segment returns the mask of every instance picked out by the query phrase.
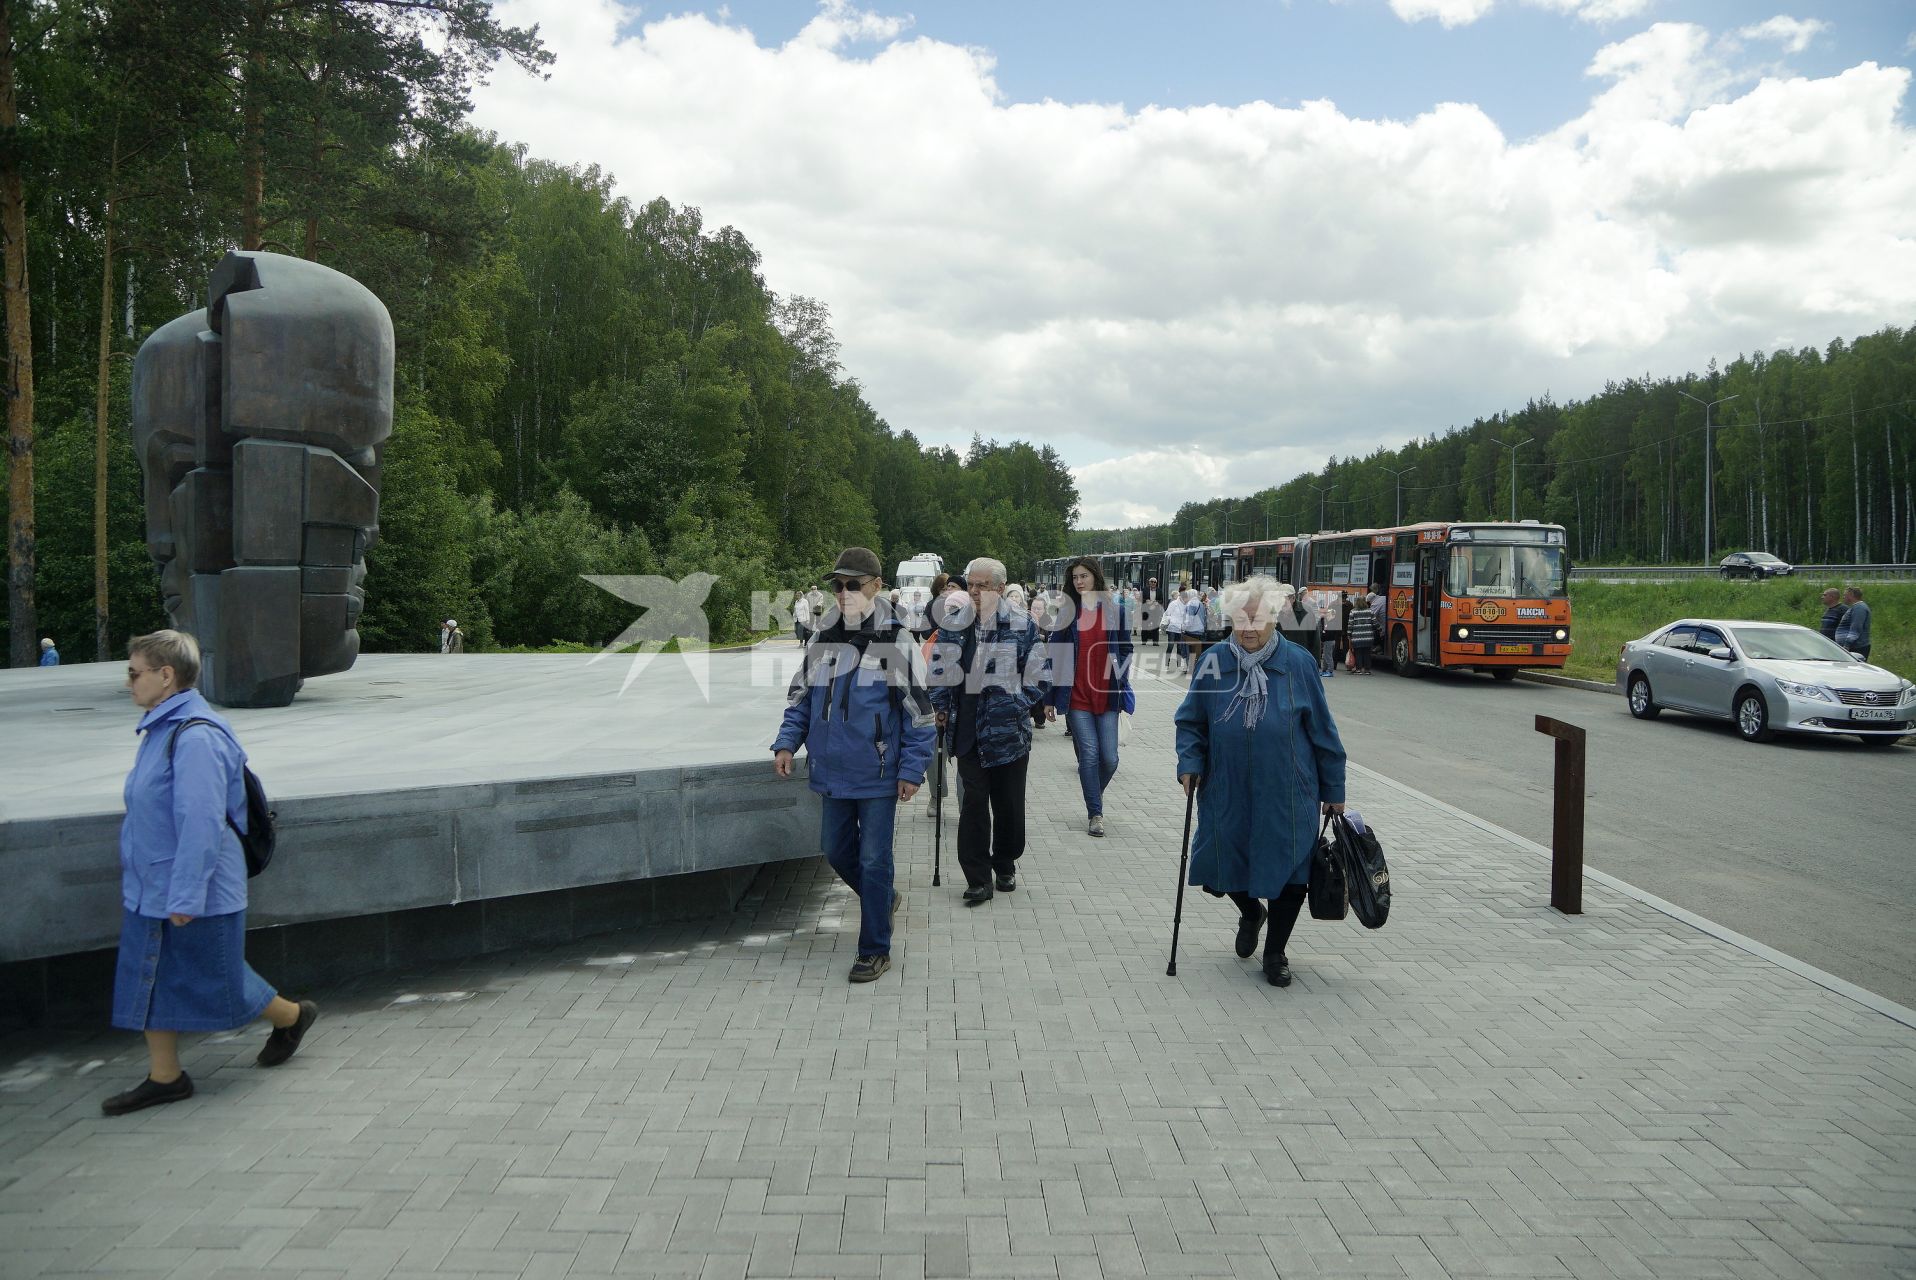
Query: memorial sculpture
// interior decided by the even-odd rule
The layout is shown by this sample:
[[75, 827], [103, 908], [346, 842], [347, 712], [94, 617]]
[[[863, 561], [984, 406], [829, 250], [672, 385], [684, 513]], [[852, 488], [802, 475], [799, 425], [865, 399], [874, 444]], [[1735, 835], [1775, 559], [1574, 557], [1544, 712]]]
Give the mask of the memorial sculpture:
[[142, 346], [134, 364], [132, 436], [144, 477], [148, 547], [161, 570], [162, 601], [174, 627], [197, 637], [204, 657], [200, 688], [211, 701], [230, 708], [289, 705], [305, 678], [348, 670], [358, 654], [366, 552], [376, 538], [381, 453], [392, 426], [394, 343], [390, 314], [374, 295], [352, 278], [316, 263], [272, 253], [230, 252], [209, 278], [208, 306], [162, 325]]

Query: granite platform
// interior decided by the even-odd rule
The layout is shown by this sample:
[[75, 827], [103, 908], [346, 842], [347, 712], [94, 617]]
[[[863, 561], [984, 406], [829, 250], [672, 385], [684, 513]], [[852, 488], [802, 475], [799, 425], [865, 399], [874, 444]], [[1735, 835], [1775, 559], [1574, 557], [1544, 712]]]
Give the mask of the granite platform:
[[[673, 878], [718, 875], [735, 900], [759, 865], [818, 854], [819, 805], [802, 778], [775, 779], [769, 755], [795, 651], [656, 656], [628, 688], [630, 658], [585, 655], [365, 655], [350, 672], [310, 681], [290, 708], [225, 711], [278, 811], [279, 851], [267, 873], [253, 881], [248, 924], [256, 930], [491, 903], [452, 931], [499, 936], [448, 940], [392, 958], [495, 948], [570, 930], [578, 902], [550, 898], [592, 886], [656, 884], [669, 896]], [[11, 891], [0, 897], [0, 965], [112, 946], [121, 909], [117, 844], [124, 779], [135, 754], [139, 713], [124, 690], [124, 664], [79, 664], [0, 672], [0, 874]], [[364, 931], [329, 935], [329, 947], [376, 948], [384, 943]], [[614, 910], [622, 920], [643, 919], [648, 905], [627, 895]]]

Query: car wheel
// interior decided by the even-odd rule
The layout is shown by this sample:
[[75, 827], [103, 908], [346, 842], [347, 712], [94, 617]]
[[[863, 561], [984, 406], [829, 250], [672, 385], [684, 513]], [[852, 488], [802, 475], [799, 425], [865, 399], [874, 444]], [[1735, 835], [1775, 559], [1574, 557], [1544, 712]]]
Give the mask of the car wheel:
[[1392, 649], [1392, 662], [1394, 670], [1401, 676], [1414, 678], [1419, 675], [1420, 671], [1412, 651], [1409, 633], [1404, 628], [1398, 628], [1393, 632]]
[[1518, 669], [1513, 667], [1500, 667], [1491, 669], [1492, 678], [1500, 682], [1508, 682], [1515, 679]]
[[1735, 576], [1733, 570], [1727, 566], [1720, 568], [1720, 577], [1724, 580], [1732, 580]]
[[1767, 705], [1760, 690], [1747, 686], [1737, 692], [1733, 705], [1733, 718], [1739, 733], [1746, 741], [1764, 742], [1773, 738], [1773, 731], [1769, 729]]
[[1860, 740], [1866, 747], [1877, 748], [1886, 748], [1895, 745], [1902, 739], [1886, 735], [1858, 735]]
[[1656, 719], [1662, 709], [1656, 705], [1653, 699], [1650, 683], [1647, 677], [1641, 673], [1636, 673], [1629, 679], [1627, 697], [1630, 712], [1636, 718], [1644, 720]]

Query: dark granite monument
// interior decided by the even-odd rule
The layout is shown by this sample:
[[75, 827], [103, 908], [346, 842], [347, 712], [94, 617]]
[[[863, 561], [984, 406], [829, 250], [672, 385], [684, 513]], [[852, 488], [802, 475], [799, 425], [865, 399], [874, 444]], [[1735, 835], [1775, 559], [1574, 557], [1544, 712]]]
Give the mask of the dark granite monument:
[[394, 342], [390, 316], [375, 295], [347, 275], [302, 259], [261, 252], [231, 252], [211, 274], [208, 306], [162, 326], [142, 345], [134, 365], [132, 434], [144, 474], [148, 545], [162, 572], [162, 594], [172, 625], [197, 637], [204, 655], [200, 689], [216, 704], [233, 708], [289, 705], [306, 677], [348, 670], [358, 654], [366, 550], [376, 538], [380, 457], [392, 425]]

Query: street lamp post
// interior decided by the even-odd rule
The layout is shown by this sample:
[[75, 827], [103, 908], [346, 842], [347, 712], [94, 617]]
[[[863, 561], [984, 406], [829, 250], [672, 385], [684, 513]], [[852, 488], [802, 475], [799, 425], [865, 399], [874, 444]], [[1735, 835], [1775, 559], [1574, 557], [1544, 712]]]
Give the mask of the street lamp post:
[[1320, 486], [1316, 484], [1307, 482], [1307, 486], [1318, 492], [1320, 497], [1320, 511], [1319, 532], [1323, 532], [1325, 523], [1325, 505], [1326, 495], [1335, 490], [1335, 485]]
[[1401, 477], [1418, 469], [1417, 465], [1412, 467], [1400, 469], [1382, 468], [1394, 476], [1396, 483], [1396, 517], [1393, 523], [1401, 525], [1402, 521], [1401, 508]]
[[1707, 567], [1713, 555], [1713, 457], [1711, 441], [1711, 410], [1717, 405], [1736, 399], [1737, 394], [1706, 402], [1687, 392], [1679, 390], [1678, 394], [1704, 406], [1705, 414], [1705, 479], [1704, 544], [1703, 563]]
[[1517, 492], [1516, 451], [1524, 445], [1534, 441], [1534, 437], [1528, 437], [1523, 441], [1514, 444], [1493, 440], [1493, 442], [1511, 451], [1510, 463], [1511, 473], [1511, 507], [1510, 522], [1515, 523], [1517, 519]]

